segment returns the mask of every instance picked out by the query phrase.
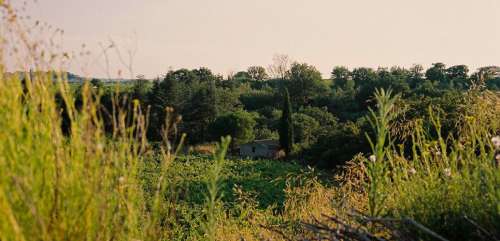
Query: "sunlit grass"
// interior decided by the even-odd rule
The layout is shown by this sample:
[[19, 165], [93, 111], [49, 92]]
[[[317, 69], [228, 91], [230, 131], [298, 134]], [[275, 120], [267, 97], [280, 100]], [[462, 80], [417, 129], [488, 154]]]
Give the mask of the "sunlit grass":
[[[54, 83], [47, 73], [38, 72], [23, 82], [15, 76], [11, 77], [0, 76], [0, 123], [1, 128], [0, 153], [0, 166], [1, 174], [0, 183], [2, 204], [1, 219], [10, 221], [2, 223], [2, 240], [20, 240], [38, 237], [42, 240], [81, 240], [88, 239], [101, 240], [115, 237], [121, 239], [123, 235], [140, 236], [139, 223], [143, 222], [142, 192], [137, 177], [138, 165], [145, 142], [138, 134], [143, 132], [144, 119], [136, 107], [134, 111], [134, 125], [126, 126], [124, 113], [117, 114], [117, 124], [114, 137], [110, 138], [104, 134], [102, 121], [98, 115], [98, 103], [88, 87], [84, 88], [82, 112], [78, 110], [70, 103], [73, 98], [66, 89], [64, 82]], [[62, 134], [60, 108], [55, 101], [55, 93], [61, 93], [67, 104], [67, 112], [71, 122], [71, 131], [68, 137]]]
[[[461, 126], [457, 126], [459, 135], [455, 137], [450, 136], [445, 139], [441, 134], [441, 121], [438, 114], [429, 108], [433, 129], [424, 129], [422, 119], [415, 122], [408, 148], [386, 140], [390, 137], [387, 131], [396, 112], [392, 95], [384, 92], [376, 93], [379, 111], [373, 112], [374, 126], [379, 135], [373, 145], [374, 154], [366, 160], [367, 172], [367, 189], [370, 213], [374, 216], [386, 215], [391, 217], [412, 218], [442, 235], [453, 240], [470, 240], [488, 236], [480, 231], [480, 227], [497, 236], [500, 229], [500, 170], [495, 152], [500, 148], [492, 142], [500, 129], [500, 110], [498, 106], [500, 99], [498, 93], [471, 91], [465, 97], [469, 98]], [[411, 150], [409, 154], [404, 150]]]

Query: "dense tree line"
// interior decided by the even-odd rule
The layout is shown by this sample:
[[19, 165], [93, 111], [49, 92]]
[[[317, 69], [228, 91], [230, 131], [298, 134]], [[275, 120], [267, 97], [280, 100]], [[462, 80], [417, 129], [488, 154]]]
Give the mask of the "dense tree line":
[[[330, 79], [323, 79], [321, 73], [313, 66], [303, 63], [291, 63], [286, 57], [276, 58], [275, 65], [268, 68], [253, 66], [244, 71], [225, 77], [213, 73], [208, 68], [172, 70], [167, 73], [161, 78], [151, 81], [139, 78], [128, 88], [123, 88], [119, 94], [140, 101], [143, 110], [149, 110], [149, 126], [147, 136], [152, 141], [160, 141], [167, 107], [173, 107], [175, 115], [183, 118], [178, 127], [179, 132], [186, 133], [189, 145], [214, 141], [225, 135], [232, 135], [234, 139], [234, 146], [257, 139], [280, 139], [284, 149], [296, 158], [307, 161], [312, 164], [330, 168], [343, 163], [359, 152], [366, 152], [370, 149], [364, 134], [371, 131], [366, 116], [369, 109], [376, 107], [372, 99], [374, 91], [380, 88], [391, 89], [402, 97], [401, 105], [405, 111], [403, 116], [407, 120], [416, 119], [427, 115], [429, 106], [441, 113], [444, 121], [443, 131], [447, 134], [453, 134], [453, 126], [459, 113], [458, 105], [463, 99], [463, 93], [474, 86], [485, 88], [496, 91], [500, 90], [500, 69], [496, 67], [485, 67], [472, 74], [467, 66], [459, 65], [448, 67], [442, 63], [436, 63], [426, 70], [420, 64], [407, 69], [399, 67], [373, 69], [369, 68], [356, 68], [351, 70], [341, 66], [333, 68]], [[104, 89], [101, 102], [109, 107], [114, 89], [110, 87], [105, 87], [97, 80], [93, 80], [91, 84], [97, 89]], [[398, 131], [405, 132], [404, 125]]]

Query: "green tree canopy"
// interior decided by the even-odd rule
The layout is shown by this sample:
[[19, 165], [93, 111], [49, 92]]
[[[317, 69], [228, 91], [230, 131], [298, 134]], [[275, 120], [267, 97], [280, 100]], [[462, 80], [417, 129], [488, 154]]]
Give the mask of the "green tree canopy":
[[208, 127], [217, 117], [217, 97], [215, 84], [213, 80], [211, 83], [205, 83], [197, 89], [188, 101], [184, 110], [183, 111], [183, 131], [188, 134], [188, 141], [196, 143], [207, 141], [208, 133], [207, 135]]
[[251, 113], [244, 111], [240, 110], [238, 111], [232, 112], [218, 117], [210, 126], [210, 131], [212, 136], [214, 140], [218, 140], [221, 136], [225, 136], [230, 135], [232, 138], [232, 143], [233, 147], [252, 141], [255, 138], [254, 129], [256, 122], [253, 115]]
[[464, 90], [469, 88], [470, 84], [469, 75], [468, 76], [469, 71], [468, 67], [465, 65], [458, 65], [450, 67], [446, 70], [446, 71], [448, 83], [448, 88], [454, 88]]
[[305, 114], [313, 118], [323, 127], [334, 127], [338, 125], [338, 118], [337, 118], [331, 113], [327, 111], [329, 110], [325, 107], [326, 108], [314, 107], [306, 107], [302, 109], [299, 112]]
[[293, 102], [300, 106], [308, 104], [312, 98], [318, 95], [325, 94], [327, 90], [327, 85], [322, 79], [321, 73], [317, 70], [314, 66], [303, 63], [294, 63], [288, 73], [288, 88]]
[[252, 66], [247, 69], [247, 72], [252, 80], [257, 81], [262, 81], [267, 79], [268, 77], [268, 75], [265, 68], [261, 66]]
[[331, 78], [333, 82], [333, 86], [337, 88], [347, 89], [351, 89], [354, 88], [354, 84], [351, 77], [351, 73], [347, 67], [340, 66], [336, 66], [333, 70], [331, 74]]
[[442, 86], [446, 85], [446, 65], [442, 63], [434, 63], [432, 67], [427, 70], [425, 74], [426, 78], [427, 79], [431, 81], [435, 81], [439, 83]]
[[318, 136], [320, 129], [320, 124], [317, 120], [312, 117], [305, 114], [299, 113], [294, 113], [293, 116], [293, 125], [295, 141], [296, 142], [307, 146], [315, 142]]

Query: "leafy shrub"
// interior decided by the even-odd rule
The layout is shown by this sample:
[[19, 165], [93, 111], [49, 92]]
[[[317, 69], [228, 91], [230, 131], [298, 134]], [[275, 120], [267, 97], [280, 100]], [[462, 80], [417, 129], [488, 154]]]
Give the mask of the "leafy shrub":
[[253, 140], [255, 138], [254, 129], [256, 123], [252, 114], [245, 111], [237, 111], [218, 117], [210, 126], [210, 132], [213, 137], [218, 138], [229, 135], [233, 137], [233, 141], [232, 145], [237, 146]]
[[308, 116], [309, 115], [299, 113], [295, 113], [293, 116], [293, 123], [295, 143], [299, 143], [307, 146], [315, 142], [317, 137], [320, 130], [320, 126], [319, 122], [312, 117]]

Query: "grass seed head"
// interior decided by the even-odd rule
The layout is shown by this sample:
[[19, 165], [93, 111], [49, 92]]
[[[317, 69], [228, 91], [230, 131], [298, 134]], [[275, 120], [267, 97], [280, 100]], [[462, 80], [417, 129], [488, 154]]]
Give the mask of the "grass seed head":
[[500, 136], [496, 136], [491, 139], [491, 140], [495, 149], [500, 149]]

